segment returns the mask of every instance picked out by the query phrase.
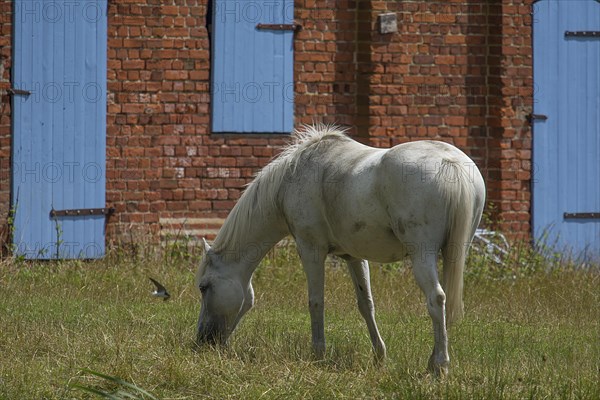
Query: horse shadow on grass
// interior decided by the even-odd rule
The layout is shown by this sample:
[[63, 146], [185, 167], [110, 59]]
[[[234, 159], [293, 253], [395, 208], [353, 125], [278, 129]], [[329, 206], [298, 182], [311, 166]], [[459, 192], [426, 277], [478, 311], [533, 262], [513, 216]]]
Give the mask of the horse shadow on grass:
[[189, 342], [188, 346], [192, 352], [209, 357], [215, 357], [245, 364], [263, 365], [275, 362], [285, 364], [304, 364], [331, 372], [355, 371], [373, 368], [385, 368], [385, 363], [381, 364], [376, 363], [370, 350], [368, 339], [366, 337], [364, 343], [356, 341], [330, 341], [324, 357], [320, 358], [315, 355], [310, 344], [310, 336], [304, 333], [280, 331], [274, 343], [265, 336], [250, 339], [240, 331], [240, 335], [233, 335], [227, 345], [220, 345], [205, 344], [199, 345], [193, 341]]

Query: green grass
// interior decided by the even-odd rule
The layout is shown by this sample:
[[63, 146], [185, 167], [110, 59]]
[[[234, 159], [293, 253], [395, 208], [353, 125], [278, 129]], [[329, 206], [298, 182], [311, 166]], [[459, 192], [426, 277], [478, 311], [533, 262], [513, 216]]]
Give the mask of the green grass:
[[[600, 277], [597, 270], [584, 272], [565, 268], [510, 267], [507, 274], [487, 270], [481, 259], [472, 259], [466, 277], [465, 300], [466, 318], [450, 330], [451, 371], [448, 377], [438, 381], [425, 372], [432, 344], [431, 323], [409, 267], [401, 265], [372, 267], [372, 280], [379, 327], [389, 350], [385, 367], [374, 366], [367, 330], [356, 309], [353, 290], [345, 267], [326, 266], [326, 333], [328, 348], [325, 360], [314, 360], [310, 348], [310, 328], [304, 275], [294, 252], [286, 248], [274, 251], [258, 269], [254, 279], [256, 305], [239, 326], [227, 348], [195, 350], [192, 341], [199, 310], [199, 298], [192, 284], [196, 257], [189, 257], [185, 248], [164, 255], [140, 254], [134, 257], [115, 252], [99, 262], [28, 263], [6, 260], [0, 264], [0, 399], [50, 399], [97, 398], [73, 385], [78, 385], [106, 392], [123, 389], [116, 380], [104, 379], [88, 371], [95, 371], [122, 379], [163, 399], [242, 398], [359, 398], [596, 399], [600, 397]], [[150, 275], [163, 282], [173, 295], [167, 303], [151, 297]]]

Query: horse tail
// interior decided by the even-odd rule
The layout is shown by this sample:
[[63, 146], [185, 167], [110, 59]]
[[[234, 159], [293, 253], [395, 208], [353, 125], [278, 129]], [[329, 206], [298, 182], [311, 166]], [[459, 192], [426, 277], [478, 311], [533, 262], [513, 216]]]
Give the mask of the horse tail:
[[467, 250], [479, 221], [476, 217], [476, 199], [475, 186], [473, 181], [474, 177], [467, 167], [460, 162], [444, 160], [436, 177], [447, 206], [447, 232], [442, 249], [443, 263], [443, 286], [446, 296], [446, 318], [448, 326], [462, 318], [463, 314], [463, 276]]

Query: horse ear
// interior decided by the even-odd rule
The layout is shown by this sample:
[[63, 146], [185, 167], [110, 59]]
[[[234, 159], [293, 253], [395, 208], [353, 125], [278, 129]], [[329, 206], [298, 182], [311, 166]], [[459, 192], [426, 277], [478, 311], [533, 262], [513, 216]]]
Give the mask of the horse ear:
[[211, 248], [209, 244], [208, 243], [205, 238], [202, 238], [203, 246], [205, 254], [209, 252]]

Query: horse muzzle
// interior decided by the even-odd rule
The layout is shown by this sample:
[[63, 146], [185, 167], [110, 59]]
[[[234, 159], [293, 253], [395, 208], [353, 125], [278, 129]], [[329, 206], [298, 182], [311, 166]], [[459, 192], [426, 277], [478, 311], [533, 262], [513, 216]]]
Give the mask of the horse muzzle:
[[215, 320], [204, 322], [199, 322], [196, 340], [197, 345], [207, 344], [212, 345], [226, 345], [228, 336], [229, 336], [226, 327], [225, 321]]

